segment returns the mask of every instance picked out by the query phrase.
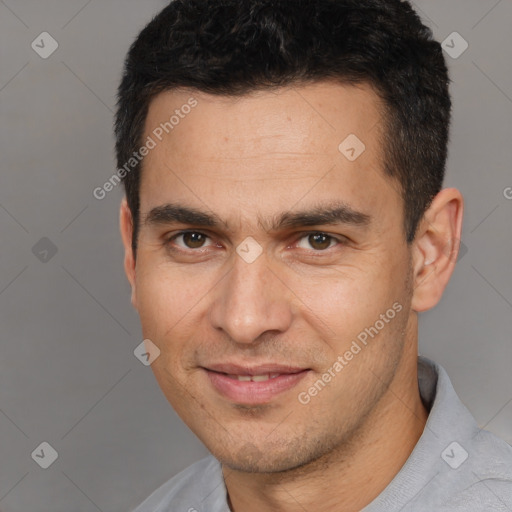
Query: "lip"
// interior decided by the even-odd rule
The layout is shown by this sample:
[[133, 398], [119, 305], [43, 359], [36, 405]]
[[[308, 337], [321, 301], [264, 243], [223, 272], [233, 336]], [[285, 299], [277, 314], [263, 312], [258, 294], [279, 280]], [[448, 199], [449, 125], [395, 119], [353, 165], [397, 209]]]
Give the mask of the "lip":
[[[247, 405], [261, 405], [269, 402], [278, 395], [293, 388], [309, 373], [309, 369], [294, 367], [288, 365], [266, 364], [250, 367], [228, 364], [210, 365], [204, 369], [213, 388], [224, 397], [235, 403]], [[250, 376], [267, 374], [280, 374], [265, 381], [238, 381], [228, 375]]]
[[259, 375], [275, 373], [284, 374], [294, 374], [305, 370], [305, 368], [283, 364], [269, 363], [250, 366], [246, 365], [239, 365], [227, 363], [222, 363], [220, 364], [207, 365], [209, 366], [204, 369], [216, 372], [234, 375]]

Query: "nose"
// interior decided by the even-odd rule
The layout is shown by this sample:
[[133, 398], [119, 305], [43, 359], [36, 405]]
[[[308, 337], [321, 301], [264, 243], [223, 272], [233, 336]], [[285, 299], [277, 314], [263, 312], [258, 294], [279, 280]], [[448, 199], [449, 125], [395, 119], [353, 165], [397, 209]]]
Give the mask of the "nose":
[[255, 261], [248, 263], [236, 254], [232, 268], [219, 283], [216, 288], [210, 314], [210, 319], [213, 327], [222, 330], [236, 343], [246, 345], [256, 343], [264, 333], [272, 331], [273, 334], [286, 331], [289, 327], [293, 316], [291, 299], [293, 295], [291, 291], [273, 269], [268, 265], [268, 261], [263, 254]]

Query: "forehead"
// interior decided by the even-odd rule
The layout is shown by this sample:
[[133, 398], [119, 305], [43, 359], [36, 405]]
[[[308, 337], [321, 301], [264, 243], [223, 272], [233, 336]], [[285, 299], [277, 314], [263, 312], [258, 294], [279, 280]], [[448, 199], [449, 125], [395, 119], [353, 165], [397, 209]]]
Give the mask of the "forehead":
[[144, 159], [141, 183], [141, 210], [146, 211], [158, 205], [184, 198], [189, 205], [227, 213], [229, 208], [250, 208], [256, 215], [272, 205], [281, 212], [300, 201], [320, 202], [323, 198], [331, 203], [334, 197], [360, 211], [369, 207], [379, 208], [390, 193], [396, 203], [395, 186], [383, 173], [381, 138], [382, 128], [380, 99], [370, 86], [364, 84], [356, 86], [325, 82], [293, 87], [260, 91], [237, 97], [212, 95], [192, 90], [174, 90], [160, 93], [151, 102], [145, 124], [144, 141], [153, 138], [155, 146]]
[[[231, 151], [238, 151], [246, 157], [255, 156], [273, 158], [275, 154], [295, 152], [304, 154], [312, 151], [323, 154], [337, 154], [337, 143], [351, 133], [357, 135], [371, 146], [379, 132], [381, 100], [368, 84], [348, 85], [331, 82], [319, 82], [306, 85], [254, 91], [242, 96], [229, 96], [213, 95], [191, 90], [173, 90], [160, 93], [151, 101], [145, 125], [146, 134], [150, 134], [157, 127], [167, 122], [174, 116], [170, 133], [163, 133], [164, 138], [172, 133], [169, 142], [174, 144], [174, 149], [186, 151], [190, 143], [194, 145], [194, 158], [200, 158], [203, 154], [210, 157], [212, 153], [228, 146]], [[186, 130], [185, 126], [193, 124], [196, 119], [202, 126], [195, 126], [196, 130]], [[193, 102], [198, 104], [192, 108], [186, 106]]]

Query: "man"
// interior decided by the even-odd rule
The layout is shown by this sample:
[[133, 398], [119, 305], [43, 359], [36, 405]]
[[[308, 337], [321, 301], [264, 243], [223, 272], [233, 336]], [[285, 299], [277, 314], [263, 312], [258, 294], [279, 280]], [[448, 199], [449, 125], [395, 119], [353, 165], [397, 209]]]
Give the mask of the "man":
[[138, 507], [137, 512], [387, 511], [512, 511], [512, 448], [479, 427], [455, 393], [443, 368], [417, 355], [418, 314], [437, 305], [454, 269], [462, 226], [463, 200], [458, 189], [442, 189], [451, 106], [443, 51], [408, 3], [397, 0], [174, 0], [141, 33], [128, 53], [116, 117], [117, 156], [127, 195], [120, 212], [126, 271], [154, 373], [168, 401], [212, 454], [170, 480]]

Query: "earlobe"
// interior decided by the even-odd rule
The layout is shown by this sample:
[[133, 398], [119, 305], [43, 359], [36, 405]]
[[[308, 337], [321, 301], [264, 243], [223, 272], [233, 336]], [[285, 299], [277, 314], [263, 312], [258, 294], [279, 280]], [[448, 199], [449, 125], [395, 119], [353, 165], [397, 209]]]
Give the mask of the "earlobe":
[[135, 267], [135, 260], [132, 248], [133, 224], [133, 218], [131, 212], [127, 203], [126, 198], [123, 198], [120, 208], [120, 229], [125, 253], [124, 258], [124, 267], [126, 275], [131, 287], [131, 302], [134, 307], [137, 308], [136, 301], [136, 288], [135, 283], [136, 281], [135, 276], [136, 272]]
[[413, 245], [413, 257], [414, 290], [412, 301], [412, 308], [417, 312], [425, 311], [435, 306], [440, 300], [454, 269], [459, 249], [462, 228], [463, 206], [463, 199], [461, 194], [458, 190], [451, 188], [439, 192], [424, 215], [417, 232]]

